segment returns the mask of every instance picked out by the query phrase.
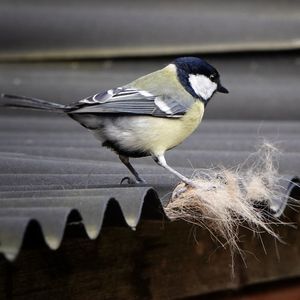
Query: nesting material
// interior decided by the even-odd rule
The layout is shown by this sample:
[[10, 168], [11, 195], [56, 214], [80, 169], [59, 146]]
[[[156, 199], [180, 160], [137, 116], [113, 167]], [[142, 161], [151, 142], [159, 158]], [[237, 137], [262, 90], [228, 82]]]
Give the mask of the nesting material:
[[232, 169], [221, 167], [197, 171], [193, 179], [196, 187], [190, 187], [181, 182], [175, 189], [169, 202], [165, 208], [166, 213], [171, 220], [181, 219], [194, 224], [207, 228], [210, 232], [224, 247], [229, 246], [231, 251], [239, 250], [238, 243], [239, 239], [238, 230], [240, 226], [247, 227], [255, 233], [266, 232], [275, 237], [278, 238], [277, 234], [271, 229], [271, 224], [278, 222], [267, 209], [271, 200], [282, 196], [279, 188], [278, 159], [279, 152], [272, 144], [264, 143], [257, 152], [250, 155], [247, 160], [240, 165]]

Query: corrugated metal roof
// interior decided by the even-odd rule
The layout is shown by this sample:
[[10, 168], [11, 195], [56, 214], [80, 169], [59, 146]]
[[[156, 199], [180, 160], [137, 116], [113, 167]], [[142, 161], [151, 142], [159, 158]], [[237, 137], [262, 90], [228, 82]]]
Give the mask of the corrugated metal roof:
[[[223, 84], [230, 90], [230, 95], [215, 95], [213, 101], [209, 105], [205, 115], [206, 119], [222, 119], [259, 120], [288, 120], [299, 120], [300, 104], [299, 100], [300, 90], [299, 80], [300, 68], [300, 53], [269, 53], [263, 54], [216, 56], [207, 56], [203, 57], [217, 68], [221, 75]], [[9, 93], [25, 95], [65, 103], [69, 103], [104, 90], [120, 86], [150, 72], [154, 71], [171, 62], [174, 57], [160, 59], [147, 59], [113, 60], [80, 62], [8, 63], [1, 63], [0, 82], [0, 90]], [[32, 115], [41, 116], [41, 113], [18, 111], [18, 115]], [[13, 114], [17, 111], [7, 111], [3, 114]]]
[[72, 1], [72, 5], [67, 1], [25, 1], [1, 1], [0, 10], [0, 27], [7, 29], [1, 32], [0, 41], [1, 46], [0, 59], [80, 58], [134, 56], [171, 54], [175, 55], [191, 53], [261, 50], [299, 49], [300, 45], [298, 29], [300, 25], [299, 16], [299, 3], [295, 1], [283, 1], [277, 0], [243, 2], [234, 0], [218, 1], [152, 1], [148, 3], [143, 1], [112, 1], [106, 2], [90, 0], [85, 2], [79, 1]]
[[[224, 85], [230, 89], [230, 95], [221, 97], [216, 95], [209, 105], [200, 128], [184, 143], [167, 154], [167, 162], [188, 177], [198, 168], [220, 165], [231, 167], [245, 160], [263, 138], [276, 144], [282, 151], [279, 164], [283, 197], [280, 202], [272, 201], [272, 208], [280, 213], [290, 194], [300, 198], [300, 187], [290, 182], [299, 183], [300, 165], [300, 108], [299, 95], [300, 53], [295, 51], [274, 52], [274, 50], [299, 50], [299, 2], [275, 0], [243, 2], [234, 0], [218, 1], [157, 1], [151, 2], [111, 1], [104, 3], [92, 0], [82, 1], [35, 1], [3, 0], [0, 4], [0, 92], [28, 95], [63, 103], [69, 103], [100, 91], [121, 85], [170, 62], [174, 57], [161, 57], [167, 55], [210, 53], [204, 57], [220, 71]], [[280, 234], [284, 241], [293, 245], [284, 250], [281, 262], [274, 263], [280, 252], [271, 237], [263, 237], [263, 241], [247, 236], [242, 242], [242, 251], [255, 253], [255, 257], [247, 256], [248, 267], [246, 272], [238, 272], [237, 280], [229, 280], [230, 255], [222, 250], [205, 264], [203, 252], [210, 256], [216, 250], [207, 230], [200, 230], [200, 243], [193, 243], [191, 252], [186, 249], [191, 231], [189, 223], [171, 223], [164, 227], [162, 220], [167, 221], [163, 208], [178, 180], [147, 158], [132, 160], [148, 184], [136, 186], [120, 185], [120, 180], [129, 173], [113, 153], [103, 148], [85, 129], [66, 117], [39, 112], [2, 109], [0, 113], [0, 252], [9, 260], [14, 260], [20, 252], [24, 240], [25, 246], [19, 260], [11, 264], [2, 259], [5, 279], [5, 297], [27, 295], [27, 287], [43, 292], [35, 295], [58, 295], [53, 283], [57, 280], [51, 267], [48, 285], [38, 277], [47, 273], [43, 264], [41, 270], [34, 268], [33, 261], [42, 248], [31, 249], [27, 242], [40, 242], [41, 236], [49, 248], [55, 250], [60, 246], [66, 233], [65, 243], [70, 242], [69, 232], [81, 234], [83, 228], [86, 234], [68, 245], [68, 251], [64, 252], [64, 244], [51, 258], [50, 251], [40, 257], [40, 261], [55, 260], [58, 266], [67, 257], [66, 264], [91, 256], [91, 262], [82, 261], [83, 272], [74, 276], [83, 280], [83, 285], [72, 277], [66, 277], [61, 283], [59, 294], [66, 286], [81, 290], [83, 296], [98, 295], [98, 291], [111, 282], [119, 282], [120, 277], [113, 275], [112, 268], [122, 268], [129, 250], [132, 256], [126, 263], [149, 264], [150, 260], [156, 267], [151, 274], [163, 289], [154, 293], [157, 299], [188, 296], [223, 288], [235, 288], [242, 285], [289, 276], [299, 276], [297, 236], [298, 230], [281, 225]], [[110, 259], [102, 253], [88, 250], [87, 244], [103, 249], [105, 236]], [[91, 265], [104, 273], [103, 277], [86, 276], [86, 267], [94, 270]], [[11, 267], [26, 275], [12, 283]], [[127, 240], [127, 248], [122, 245], [129, 235], [140, 242], [142, 250], [137, 251], [132, 239]], [[259, 262], [265, 250], [264, 243], [277, 250], [269, 251], [267, 259]], [[156, 230], [163, 227], [161, 238], [152, 240]], [[86, 59], [119, 57], [115, 60], [88, 60]], [[146, 276], [137, 266], [136, 277]], [[237, 53], [255, 50], [267, 53]], [[120, 255], [120, 264], [110, 264]], [[131, 232], [125, 227], [138, 228], [137, 232]], [[26, 288], [11, 292], [20, 285]], [[88, 240], [96, 238], [102, 233], [95, 243]], [[292, 259], [284, 261], [287, 253]], [[241, 229], [241, 236], [249, 234]], [[26, 272], [26, 265], [34, 276]], [[183, 267], [178, 265], [178, 254]], [[297, 216], [291, 220], [299, 223]], [[157, 275], [164, 274], [164, 281]], [[193, 257], [189, 262], [185, 257]], [[119, 59], [126, 56], [132, 59]], [[154, 222], [141, 220], [160, 220]], [[81, 61], [70, 61], [75, 58]]]
[[[74, 211], [78, 212], [81, 216], [76, 221], [81, 221], [89, 238], [94, 239], [98, 237], [106, 214], [110, 223], [119, 224], [126, 224], [134, 229], [137, 225], [141, 217], [155, 219], [164, 217], [163, 209], [154, 191], [150, 188], [145, 187], [101, 188], [89, 188], [82, 189], [74, 187], [74, 189], [63, 189], [57, 190], [53, 187], [48, 190], [36, 186], [30, 187], [34, 190], [11, 191], [1, 192], [0, 227], [0, 236], [1, 244], [0, 251], [4, 254], [7, 259], [13, 260], [19, 251], [23, 238], [24, 232], [31, 221], [35, 220], [39, 223], [46, 243], [52, 250], [56, 250], [60, 246], [67, 222], [72, 220], [71, 216]], [[114, 215], [119, 217], [113, 222]]]
[[[31, 111], [1, 110], [0, 116], [0, 250], [10, 259], [14, 259], [20, 249], [26, 227], [34, 220], [40, 225], [49, 248], [55, 249], [60, 245], [66, 225], [71, 221], [82, 222], [89, 238], [97, 238], [104, 220], [135, 227], [141, 218], [165, 218], [161, 203], [167, 199], [178, 180], [147, 158], [134, 160], [137, 168], [149, 184], [137, 187], [119, 185], [121, 179], [128, 174], [126, 169], [118, 160], [115, 154], [104, 148], [82, 127], [66, 117]], [[76, 1], [72, 3], [43, 1], [39, 3], [14, 1], [2, 1], [0, 5], [0, 23], [4, 29], [0, 37], [0, 58], [84, 58], [126, 55], [165, 54], [200, 52], [222, 52], [238, 50], [261, 50], [292, 49], [298, 47], [298, 26], [297, 10], [300, 5], [292, 1], [253, 2], [238, 4], [235, 0], [221, 1], [190, 1], [188, 6], [179, 1], [161, 1], [151, 4], [135, 2], [134, 7], [127, 1], [111, 1], [104, 6], [91, 0], [84, 3]], [[167, 154], [168, 163], [189, 177], [198, 168], [220, 165], [231, 167], [245, 160], [263, 138], [276, 143], [283, 152], [280, 161], [280, 172], [283, 176], [282, 187], [289, 193], [289, 180], [300, 173], [299, 78], [299, 52], [271, 53], [265, 54], [245, 54], [205, 56], [220, 71], [224, 85], [230, 89], [230, 95], [221, 97], [216, 95], [209, 105], [200, 128], [184, 143]], [[67, 62], [12, 63], [4, 62], [0, 64], [0, 92], [21, 94], [63, 103], [69, 103], [100, 91], [121, 85], [149, 72], [153, 71], [170, 62], [173, 58], [142, 59]]]
[[[133, 160], [149, 184], [145, 186], [119, 186], [120, 180], [128, 174], [126, 169], [118, 160], [115, 154], [104, 148], [83, 128], [70, 119], [61, 116], [45, 117], [2, 116], [0, 120], [0, 208], [0, 251], [10, 260], [14, 259], [20, 250], [24, 233], [29, 223], [35, 220], [39, 223], [46, 243], [53, 250], [58, 248], [61, 243], [66, 224], [74, 222], [74, 211], [79, 213], [75, 220], [82, 223], [89, 238], [94, 239], [98, 237], [105, 217], [112, 224], [123, 224], [135, 229], [141, 217], [159, 219], [166, 218], [160, 201], [164, 202], [169, 196], [177, 180], [163, 169], [155, 165], [149, 158]], [[189, 140], [167, 155], [169, 163], [186, 175], [191, 175], [196, 168], [220, 164], [227, 166], [232, 166], [241, 162], [255, 149], [255, 145], [262, 137], [281, 142], [284, 152], [280, 161], [280, 170], [282, 174], [299, 174], [300, 165], [299, 142], [300, 129], [299, 122], [266, 122], [229, 120], [231, 121], [205, 121], [197, 131]], [[289, 182], [294, 176], [288, 175], [281, 181], [286, 193], [288, 193]]]

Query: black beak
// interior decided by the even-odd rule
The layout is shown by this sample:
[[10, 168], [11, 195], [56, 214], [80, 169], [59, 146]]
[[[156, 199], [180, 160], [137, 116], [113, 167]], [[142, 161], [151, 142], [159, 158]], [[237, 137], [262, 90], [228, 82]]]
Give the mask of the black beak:
[[228, 94], [229, 92], [226, 88], [221, 85], [221, 83], [218, 83], [217, 91], [221, 93], [223, 93]]

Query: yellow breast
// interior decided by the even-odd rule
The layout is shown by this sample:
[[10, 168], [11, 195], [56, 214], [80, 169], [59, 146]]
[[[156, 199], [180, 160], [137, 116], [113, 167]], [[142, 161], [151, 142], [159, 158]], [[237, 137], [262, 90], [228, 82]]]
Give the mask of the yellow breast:
[[148, 117], [148, 128], [151, 128], [151, 132], [147, 132], [147, 135], [143, 136], [147, 138], [143, 142], [144, 146], [150, 150], [150, 152], [156, 155], [162, 154], [166, 151], [176, 146], [185, 140], [188, 136], [192, 134], [194, 130], [198, 127], [202, 119], [204, 111], [204, 104], [200, 101], [196, 101], [190, 108], [185, 115], [181, 118], [160, 118]]

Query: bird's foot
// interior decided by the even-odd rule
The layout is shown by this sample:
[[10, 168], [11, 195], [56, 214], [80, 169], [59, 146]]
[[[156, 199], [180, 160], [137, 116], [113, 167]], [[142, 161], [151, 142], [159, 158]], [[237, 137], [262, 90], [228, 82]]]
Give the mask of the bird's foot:
[[136, 181], [131, 178], [128, 176], [127, 176], [123, 178], [120, 182], [121, 185], [125, 183], [126, 184], [136, 184]]
[[175, 199], [180, 197], [181, 195], [187, 191], [188, 187], [185, 185], [186, 186], [179, 187], [179, 186], [173, 191], [172, 195], [172, 199], [175, 200]]
[[137, 180], [129, 177], [130, 176], [127, 176], [123, 178], [120, 182], [121, 185], [125, 183], [126, 184], [133, 185], [138, 184], [142, 184], [146, 183], [145, 180], [141, 179]]
[[198, 187], [196, 183], [189, 179], [186, 179], [178, 185], [173, 192], [172, 197], [172, 199], [175, 199], [179, 197], [190, 189], [196, 189]]
[[172, 194], [172, 199], [174, 199], [178, 198], [188, 191], [190, 188], [194, 188], [195, 187], [190, 185], [183, 182], [179, 184], [175, 189]]
[[191, 187], [192, 188], [196, 188], [199, 186], [192, 180], [188, 179], [184, 181], [185, 185]]

